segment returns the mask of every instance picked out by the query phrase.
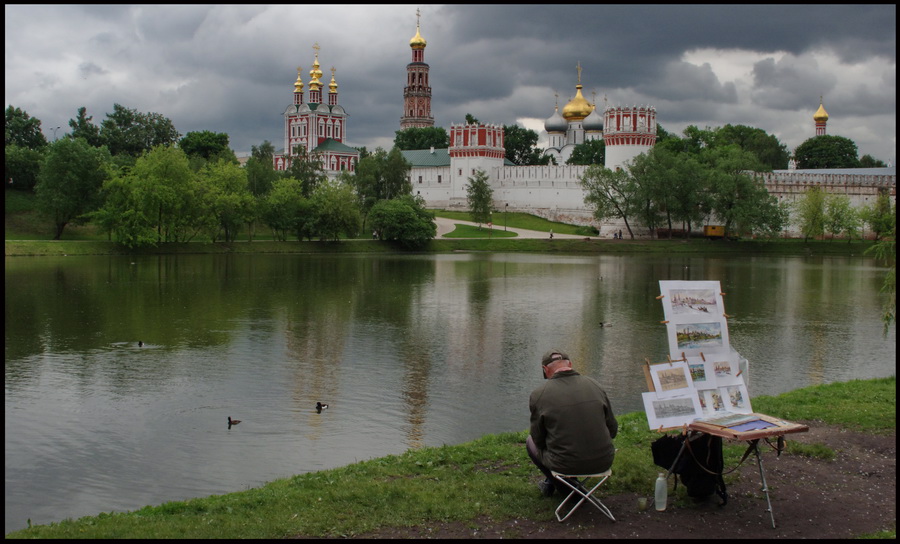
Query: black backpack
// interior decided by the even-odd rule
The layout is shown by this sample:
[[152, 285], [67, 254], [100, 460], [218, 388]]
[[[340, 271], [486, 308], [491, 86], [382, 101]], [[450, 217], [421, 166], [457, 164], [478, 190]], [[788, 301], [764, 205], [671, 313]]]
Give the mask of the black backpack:
[[[678, 455], [687, 437], [683, 435], [663, 436], [651, 444], [654, 464], [676, 474], [676, 488], [679, 475], [689, 496], [695, 499], [703, 499], [715, 493], [722, 499], [722, 505], [727, 504], [728, 495], [723, 477], [724, 463], [722, 445], [722, 438], [701, 433], [690, 440], [679, 458]], [[673, 468], [677, 456], [677, 463]]]

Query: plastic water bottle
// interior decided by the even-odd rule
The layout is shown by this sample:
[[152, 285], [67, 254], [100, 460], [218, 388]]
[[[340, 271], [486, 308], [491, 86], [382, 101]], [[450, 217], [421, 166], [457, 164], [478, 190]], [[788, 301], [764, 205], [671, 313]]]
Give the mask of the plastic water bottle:
[[661, 472], [656, 480], [655, 489], [655, 506], [657, 511], [663, 511], [666, 509], [667, 501], [667, 480], [665, 474]]

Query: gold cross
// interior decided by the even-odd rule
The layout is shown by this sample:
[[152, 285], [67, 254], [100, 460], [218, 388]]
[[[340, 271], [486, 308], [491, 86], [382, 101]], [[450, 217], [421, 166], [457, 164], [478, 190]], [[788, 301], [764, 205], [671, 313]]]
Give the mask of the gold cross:
[[581, 75], [582, 69], [580, 65], [580, 61], [579, 61], [576, 67], [578, 74], [578, 84], [580, 84], [581, 80]]
[[317, 42], [316, 42], [313, 47], [313, 48], [315, 51], [315, 53], [316, 57], [317, 57], [320, 47]]
[[417, 16], [417, 29], [419, 26], [420, 14], [420, 10], [417, 8], [416, 14]]

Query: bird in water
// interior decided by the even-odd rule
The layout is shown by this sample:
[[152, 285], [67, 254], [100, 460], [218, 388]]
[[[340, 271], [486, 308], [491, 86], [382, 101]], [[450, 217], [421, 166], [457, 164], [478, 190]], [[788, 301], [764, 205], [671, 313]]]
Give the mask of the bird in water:
[[612, 323], [608, 323], [600, 322], [599, 325], [601, 328], [605, 328], [612, 327]]
[[228, 417], [228, 425], [229, 429], [232, 425], [236, 425], [242, 422], [240, 421], [242, 420], [233, 420], [229, 415]]
[[139, 341], [138, 344], [139, 347], [143, 347], [144, 345], [145, 344], [141, 341]]
[[316, 405], [316, 409], [317, 413], [321, 413], [322, 410], [328, 408], [328, 404], [319, 402], [317, 401]]

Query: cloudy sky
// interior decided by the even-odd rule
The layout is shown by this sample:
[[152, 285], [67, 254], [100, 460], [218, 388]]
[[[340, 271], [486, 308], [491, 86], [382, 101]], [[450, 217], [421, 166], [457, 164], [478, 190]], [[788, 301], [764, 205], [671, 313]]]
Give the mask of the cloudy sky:
[[5, 5], [5, 101], [40, 119], [47, 138], [62, 135], [82, 105], [97, 125], [117, 103], [144, 112], [157, 112], [171, 119], [180, 132], [207, 130], [228, 133], [232, 147], [240, 152], [269, 139], [279, 150], [283, 145], [283, 111], [291, 102], [297, 66], [302, 66], [307, 87], [316, 43], [326, 84], [335, 66], [341, 105], [350, 113], [348, 145], [390, 148], [401, 114], [406, 70], [419, 7], [433, 94], [432, 111], [437, 125], [447, 128], [471, 113], [484, 123], [519, 124], [542, 132], [544, 122], [553, 112], [557, 92], [560, 108], [574, 96], [579, 62], [586, 98], [615, 105], [652, 104], [664, 129], [679, 134], [688, 125], [717, 127], [728, 123], [755, 126], [775, 135], [792, 150], [815, 133], [812, 117], [822, 96], [829, 116], [828, 133], [854, 139], [860, 152], [896, 164], [896, 5], [710, 6], [525, 5], [521, 6], [465, 5], [338, 6], [328, 5], [221, 6]]

